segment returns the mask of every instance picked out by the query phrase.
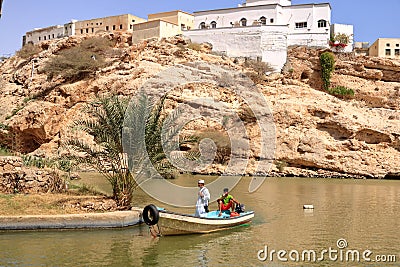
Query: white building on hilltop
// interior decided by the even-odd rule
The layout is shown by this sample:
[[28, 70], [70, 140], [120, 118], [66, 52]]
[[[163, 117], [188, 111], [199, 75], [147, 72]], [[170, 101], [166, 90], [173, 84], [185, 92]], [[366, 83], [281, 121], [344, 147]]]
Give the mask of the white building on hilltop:
[[287, 46], [300, 45], [319, 47], [329, 47], [331, 20], [331, 7], [329, 3], [291, 5], [291, 0], [247, 0], [247, 2], [235, 8], [228, 8], [194, 12], [195, 20], [195, 30], [183, 33], [195, 42], [208, 42], [212, 44], [215, 51], [225, 52], [228, 56], [237, 57], [247, 57], [260, 58], [265, 62], [269, 63], [278, 70], [282, 68], [286, 61], [287, 55]]

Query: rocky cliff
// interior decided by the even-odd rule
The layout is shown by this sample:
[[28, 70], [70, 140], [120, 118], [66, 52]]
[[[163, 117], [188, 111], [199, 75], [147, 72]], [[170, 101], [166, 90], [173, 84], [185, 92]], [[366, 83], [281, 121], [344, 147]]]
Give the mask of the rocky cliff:
[[[399, 177], [400, 171], [399, 157], [400, 153], [400, 61], [341, 54], [336, 54], [336, 65], [331, 84], [345, 86], [355, 91], [354, 97], [340, 99], [321, 90], [319, 55], [324, 51], [295, 46], [289, 50], [288, 62], [281, 74], [271, 74], [258, 84], [272, 110], [276, 127], [276, 143], [275, 162], [272, 175], [323, 177], [337, 176], [383, 178]], [[0, 144], [23, 153], [51, 156], [57, 155], [61, 149], [60, 144], [67, 138], [81, 138], [67, 126], [84, 115], [81, 110], [85, 103], [98, 95], [111, 93], [132, 96], [148, 80], [161, 71], [176, 64], [185, 64], [196, 61], [211, 63], [230, 69], [243, 72], [249, 71], [240, 59], [231, 59], [212, 53], [210, 47], [203, 45], [191, 50], [186, 39], [179, 37], [161, 40], [150, 40], [133, 45], [127, 35], [109, 35], [105, 37], [115, 40], [114, 53], [109, 56], [109, 65], [96, 72], [94, 77], [68, 83], [58, 77], [50, 78], [41, 70], [48, 60], [60, 51], [76, 45], [83, 40], [77, 37], [42, 43], [43, 50], [33, 60], [13, 57], [0, 64]], [[191, 87], [190, 94], [186, 88], [171, 96], [172, 101], [181, 102], [189, 95], [214, 97], [232, 106], [237, 102], [234, 95], [221, 87], [202, 84]], [[252, 138], [257, 139], [256, 122], [251, 120], [246, 124]], [[256, 160], [259, 149], [256, 143], [251, 146], [251, 157]], [[190, 125], [192, 130], [200, 130], [208, 125], [201, 122]], [[207, 172], [217, 173], [222, 171], [222, 166], [214, 165]], [[247, 170], [247, 174], [253, 174], [254, 169], [251, 165]]]

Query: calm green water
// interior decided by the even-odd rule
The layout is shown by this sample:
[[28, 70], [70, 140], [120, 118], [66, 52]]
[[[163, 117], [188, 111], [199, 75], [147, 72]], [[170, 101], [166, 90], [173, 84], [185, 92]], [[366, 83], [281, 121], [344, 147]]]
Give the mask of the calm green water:
[[[23, 232], [0, 232], [0, 266], [400, 266], [400, 215], [400, 181], [269, 178], [258, 191], [252, 194], [247, 192], [249, 179], [244, 178], [232, 192], [235, 198], [246, 204], [246, 208], [254, 210], [256, 217], [251, 225], [213, 234], [166, 237], [156, 239], [150, 238], [147, 226], [137, 226], [126, 229], [112, 230], [59, 231]], [[331, 248], [338, 250], [337, 239], [345, 238], [349, 246], [341, 251], [354, 250], [372, 250], [369, 258], [374, 259], [378, 255], [396, 255], [396, 263], [367, 263], [362, 260], [358, 263], [335, 260], [330, 260], [327, 253], [323, 261], [312, 263], [301, 260], [301, 252], [305, 250], [315, 250], [318, 258], [322, 250]], [[273, 260], [260, 261], [256, 254], [267, 246], [269, 250], [299, 251], [300, 261], [296, 263], [288, 258], [288, 262], [279, 261], [275, 253]], [[139, 191], [135, 197], [135, 202], [139, 202], [143, 206], [149, 203], [158, 203]], [[181, 176], [176, 182], [180, 184], [190, 184], [198, 178]], [[313, 212], [307, 212], [302, 209], [303, 204], [313, 204], [315, 208]], [[99, 183], [99, 187], [104, 190], [109, 190], [106, 183]], [[215, 178], [207, 177], [206, 182]], [[97, 178], [89, 177], [87, 181]]]

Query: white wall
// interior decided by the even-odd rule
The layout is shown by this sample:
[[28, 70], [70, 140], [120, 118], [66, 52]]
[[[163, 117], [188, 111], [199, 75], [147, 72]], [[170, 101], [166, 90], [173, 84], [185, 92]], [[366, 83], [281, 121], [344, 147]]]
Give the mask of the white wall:
[[327, 33], [289, 33], [288, 36], [288, 43], [287, 41], [288, 46], [293, 46], [298, 45], [312, 47], [325, 47], [325, 48], [329, 47], [329, 36], [330, 38], [329, 32], [325, 32]]
[[71, 20], [71, 22], [64, 24], [64, 30], [65, 28], [64, 32], [66, 36], [70, 36], [75, 35], [76, 27], [75, 22], [76, 24], [77, 20]]
[[262, 61], [268, 63], [277, 70], [280, 71], [283, 67], [287, 60], [288, 32], [288, 28], [285, 26], [278, 26], [274, 27], [262, 26], [261, 28], [263, 29], [261, 43], [262, 57]]
[[[194, 28], [199, 29], [200, 22], [204, 22], [209, 25], [213, 21], [217, 21], [217, 28], [226, 27], [232, 27], [232, 23], [239, 22], [243, 18], [247, 18], [247, 25], [251, 26], [255, 20], [259, 20], [263, 16], [267, 18], [267, 25], [276, 25], [277, 12], [276, 5], [269, 5], [271, 6], [256, 7], [258, 6], [251, 7], [235, 8], [216, 10], [207, 11], [203, 12], [195, 12], [195, 21]], [[274, 18], [274, 22], [270, 22], [270, 18]]]
[[[326, 30], [330, 31], [331, 11], [329, 4], [317, 4], [313, 5], [312, 4], [308, 5], [296, 5], [288, 7], [283, 7], [283, 14], [282, 19], [278, 21], [283, 24], [289, 24], [289, 32], [298, 33], [326, 33]], [[307, 22], [307, 28], [296, 28], [296, 23], [300, 22]], [[318, 20], [323, 20], [327, 21], [326, 27], [318, 28]]]
[[287, 26], [253, 26], [255, 27], [222, 28], [203, 30], [184, 31], [184, 35], [190, 38], [194, 42], [200, 43], [207, 42], [213, 44], [213, 51], [224, 52], [231, 57], [246, 57], [255, 58], [260, 57], [265, 62], [269, 63], [277, 70], [281, 70], [287, 59]]
[[36, 44], [43, 41], [51, 40], [64, 37], [64, 26], [60, 25], [56, 25], [58, 26], [53, 26], [45, 28], [39, 29], [34, 30], [26, 33], [26, 43], [30, 43]]
[[266, 5], [271, 4], [279, 4], [283, 6], [286, 6], [291, 5], [291, 0], [247, 0], [246, 2], [246, 6]]
[[[254, 21], [259, 21], [261, 17], [265, 17], [268, 25], [284, 25], [289, 24], [289, 33], [330, 33], [331, 9], [329, 4], [311, 4], [287, 6], [283, 6], [271, 4], [272, 5], [260, 6], [251, 6], [214, 10], [195, 12], [195, 22], [194, 29], [200, 29], [200, 23], [204, 22], [211, 27], [211, 22], [214, 21], [217, 23], [217, 28], [224, 27], [232, 27], [235, 22], [239, 22], [243, 18], [247, 18], [247, 26], [251, 26]], [[298, 29], [295, 24], [298, 22], [307, 22], [307, 27]], [[318, 27], [318, 20], [326, 20], [326, 27]]]

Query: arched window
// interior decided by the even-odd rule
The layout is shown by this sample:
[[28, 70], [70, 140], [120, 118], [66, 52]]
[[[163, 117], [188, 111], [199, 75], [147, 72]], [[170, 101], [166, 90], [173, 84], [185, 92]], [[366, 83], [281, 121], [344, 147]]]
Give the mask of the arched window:
[[243, 26], [247, 26], [247, 19], [246, 18], [242, 18], [240, 21], [240, 25]]
[[201, 22], [199, 28], [201, 29], [205, 29], [206, 27], [206, 26], [205, 22]]
[[318, 20], [318, 28], [323, 28], [327, 27], [327, 22], [328, 21], [324, 20], [320, 19], [322, 20]]
[[217, 27], [217, 23], [214, 21], [213, 21], [210, 23], [211, 27], [212, 28], [216, 28]]
[[261, 24], [262, 25], [266, 25], [267, 24], [267, 20], [266, 17], [262, 16], [259, 20]]

